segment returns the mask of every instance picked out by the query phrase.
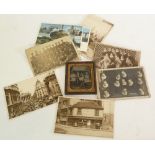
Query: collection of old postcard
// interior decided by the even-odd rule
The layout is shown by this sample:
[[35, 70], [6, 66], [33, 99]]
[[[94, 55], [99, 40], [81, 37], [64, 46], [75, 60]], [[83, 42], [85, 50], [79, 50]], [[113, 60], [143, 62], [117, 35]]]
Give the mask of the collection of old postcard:
[[[140, 58], [141, 52], [136, 50], [128, 49], [111, 45], [103, 44], [101, 42], [108, 33], [109, 33], [113, 26], [113, 24], [95, 15], [88, 15], [80, 25], [74, 25], [42, 23], [36, 41], [36, 46], [26, 49], [26, 55], [33, 72], [34, 76], [33, 78], [8, 86], [4, 88], [6, 99], [9, 117], [11, 119], [37, 109], [50, 105], [54, 103], [58, 103], [57, 115], [55, 123], [55, 133], [69, 134], [73, 134], [111, 138], [114, 136], [114, 101], [117, 99], [122, 99], [144, 97], [148, 97], [150, 96], [145, 76], [144, 68], [140, 66]], [[54, 69], [65, 65], [66, 67], [65, 76], [61, 76], [65, 79], [65, 88], [60, 88]], [[97, 99], [88, 99], [76, 97], [74, 95], [82, 95], [85, 94], [97, 94]], [[64, 94], [62, 93], [61, 89], [64, 89]], [[83, 62], [83, 58], [88, 60]]]

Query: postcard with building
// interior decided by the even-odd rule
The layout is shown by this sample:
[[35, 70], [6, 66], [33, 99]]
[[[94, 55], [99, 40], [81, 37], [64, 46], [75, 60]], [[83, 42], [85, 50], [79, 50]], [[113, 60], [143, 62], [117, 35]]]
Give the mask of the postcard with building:
[[59, 97], [59, 101], [55, 129], [55, 133], [68, 134], [80, 135], [101, 137], [112, 138], [113, 136], [114, 116], [114, 102], [111, 100], [103, 100], [105, 101], [99, 100], [95, 100], [83, 99], [75, 98]]
[[66, 36], [68, 37], [63, 37], [49, 42], [44, 44], [38, 45], [34, 47], [30, 48], [26, 50], [27, 57], [33, 71], [34, 75], [36, 75], [63, 65], [65, 65], [65, 63], [74, 59], [78, 59], [78, 57], [77, 52], [73, 43], [70, 38], [70, 37]]
[[61, 38], [65, 36], [70, 36], [75, 46], [78, 51], [87, 51], [88, 42], [89, 40], [90, 30], [89, 28], [85, 28], [79, 25], [74, 25], [56, 24], [42, 23], [40, 28], [36, 43], [37, 44], [41, 44]]
[[93, 60], [95, 61], [95, 64], [97, 68], [105, 69], [108, 68], [115, 68], [126, 67], [130, 67], [139, 66], [140, 62], [140, 58], [141, 52], [136, 50], [129, 49], [120, 47], [98, 43], [96, 43], [95, 50], [94, 50], [95, 52]]
[[91, 29], [91, 31], [90, 35], [88, 48], [87, 55], [92, 61], [94, 54], [95, 43], [98, 42], [100, 43], [104, 38], [109, 33], [113, 26], [113, 24], [95, 15], [87, 15], [83, 21], [82, 20], [81, 25]]
[[102, 69], [98, 69], [97, 73], [98, 97], [98, 98], [102, 99], [106, 99], [110, 98], [115, 99], [133, 98], [142, 97], [148, 97], [150, 96], [146, 79], [143, 67], [130, 67], [126, 68]]
[[54, 71], [50, 71], [32, 78], [15, 84], [8, 86], [4, 88], [6, 99], [9, 116], [10, 119], [22, 115], [31, 111], [33, 111], [52, 104], [57, 102], [58, 98], [58, 96], [61, 96], [62, 94]]

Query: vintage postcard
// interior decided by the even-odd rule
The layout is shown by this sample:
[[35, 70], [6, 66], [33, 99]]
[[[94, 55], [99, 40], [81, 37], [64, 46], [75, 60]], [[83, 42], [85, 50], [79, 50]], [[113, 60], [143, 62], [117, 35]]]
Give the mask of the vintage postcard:
[[91, 61], [94, 55], [94, 50], [96, 41], [97, 42], [101, 42], [104, 38], [109, 33], [113, 26], [113, 24], [107, 21], [102, 19], [102, 18], [95, 15], [89, 15], [82, 21], [81, 25], [87, 27], [91, 29], [91, 31], [89, 41], [88, 49], [86, 53], [87, 57], [91, 59]]
[[114, 101], [108, 100], [95, 100], [83, 99], [73, 98], [59, 97], [59, 102], [58, 106], [56, 122], [55, 129], [55, 133], [68, 134], [81, 135], [90, 136], [103, 137], [108, 138], [112, 138], [113, 136], [114, 116]]
[[102, 69], [112, 68], [129, 67], [139, 66], [140, 62], [140, 58], [141, 52], [139, 51], [123, 48], [118, 47], [110, 45], [100, 44], [102, 43], [97, 43], [95, 49], [94, 59], [96, 67]]
[[63, 37], [59, 39], [54, 40], [47, 43], [30, 48], [26, 50], [27, 57], [33, 71], [34, 75], [36, 75], [63, 65], [68, 61], [70, 61], [74, 59], [77, 59], [78, 56], [75, 48], [74, 45], [69, 37], [67, 36], [68, 37]]
[[65, 84], [65, 94], [96, 94], [96, 80], [94, 62], [89, 61], [85, 62], [83, 61], [81, 62], [70, 62], [66, 63], [66, 67]]
[[119, 98], [121, 99], [125, 98], [138, 97], [149, 97], [150, 95], [148, 89], [147, 83], [146, 81], [143, 67], [131, 67], [131, 68], [105, 69], [98, 69], [97, 72], [97, 77], [98, 83], [97, 81], [98, 87], [98, 98], [103, 99], [115, 99]]
[[89, 42], [90, 30], [91, 29], [87, 28], [77, 25], [70, 25], [58, 24], [54, 24], [42, 23], [40, 28], [36, 43], [37, 44], [41, 44], [61, 38], [65, 36], [70, 36], [75, 46], [78, 51], [87, 51], [88, 43]]
[[58, 96], [62, 96], [62, 94], [54, 71], [50, 71], [45, 73], [18, 83], [8, 86], [4, 88], [6, 99], [9, 116], [10, 119], [24, 114], [49, 105], [57, 102], [58, 98]]

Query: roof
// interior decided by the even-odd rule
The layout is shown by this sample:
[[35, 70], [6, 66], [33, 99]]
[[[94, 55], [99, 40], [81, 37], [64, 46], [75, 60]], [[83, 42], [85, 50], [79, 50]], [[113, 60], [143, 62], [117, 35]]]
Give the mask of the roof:
[[44, 83], [38, 80], [36, 82], [36, 88], [39, 88], [44, 87]]
[[32, 94], [28, 92], [26, 93], [21, 93], [20, 96], [23, 97], [31, 95]]
[[71, 107], [76, 108], [80, 108], [93, 109], [99, 109], [103, 110], [102, 104], [99, 104], [95, 102], [91, 101], [86, 101], [82, 102], [78, 102]]
[[10, 86], [3, 88], [6, 90], [11, 90], [19, 92], [19, 89], [17, 84], [13, 84], [15, 85], [10, 85]]
[[92, 117], [88, 116], [87, 117], [85, 116], [79, 115], [81, 116], [74, 116], [76, 115], [72, 116], [74, 115], [68, 115], [68, 118], [76, 118], [81, 119], [88, 120], [92, 119], [90, 120], [103, 120], [103, 117], [97, 116]]

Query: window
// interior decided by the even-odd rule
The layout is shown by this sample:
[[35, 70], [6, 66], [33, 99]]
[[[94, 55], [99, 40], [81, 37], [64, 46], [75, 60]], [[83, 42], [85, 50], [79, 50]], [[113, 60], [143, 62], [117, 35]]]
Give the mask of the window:
[[72, 115], [72, 109], [70, 109], [69, 114]]
[[99, 116], [99, 110], [97, 108], [95, 111], [95, 116]]
[[81, 115], [82, 113], [82, 112], [81, 108], [78, 108], [77, 115]]

